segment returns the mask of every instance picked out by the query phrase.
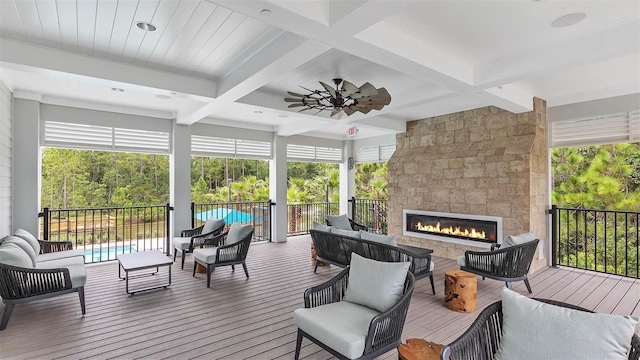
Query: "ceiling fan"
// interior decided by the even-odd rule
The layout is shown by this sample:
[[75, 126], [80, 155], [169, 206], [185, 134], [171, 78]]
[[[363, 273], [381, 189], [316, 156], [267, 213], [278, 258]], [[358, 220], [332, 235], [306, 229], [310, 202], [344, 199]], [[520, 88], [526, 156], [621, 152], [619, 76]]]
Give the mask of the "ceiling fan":
[[385, 88], [376, 88], [368, 82], [359, 87], [343, 79], [333, 79], [335, 88], [325, 83], [319, 82], [325, 90], [311, 90], [301, 86], [301, 87], [309, 92], [308, 94], [300, 94], [293, 92], [287, 92], [291, 97], [284, 98], [284, 102], [290, 102], [289, 108], [304, 107], [297, 112], [309, 110], [318, 110], [316, 114], [324, 110], [331, 110], [331, 117], [342, 111], [348, 116], [358, 111], [366, 114], [372, 110], [380, 110], [391, 102], [391, 96]]

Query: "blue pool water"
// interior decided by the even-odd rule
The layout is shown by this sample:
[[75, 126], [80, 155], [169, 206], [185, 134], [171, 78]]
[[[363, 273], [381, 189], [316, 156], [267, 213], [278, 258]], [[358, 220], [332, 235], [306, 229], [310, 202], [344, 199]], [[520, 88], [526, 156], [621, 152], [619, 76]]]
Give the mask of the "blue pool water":
[[90, 249], [85, 249], [85, 263], [100, 262], [100, 261], [115, 260], [117, 259], [116, 255], [119, 254], [135, 252], [137, 251], [135, 247], [129, 246], [118, 246], [116, 247], [109, 247]]

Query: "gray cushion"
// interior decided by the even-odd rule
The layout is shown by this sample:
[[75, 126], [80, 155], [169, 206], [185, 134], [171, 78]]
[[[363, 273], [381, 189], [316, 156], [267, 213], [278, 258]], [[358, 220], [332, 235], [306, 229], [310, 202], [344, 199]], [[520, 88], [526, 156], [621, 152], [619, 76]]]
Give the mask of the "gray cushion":
[[215, 263], [216, 257], [217, 248], [215, 247], [209, 247], [205, 248], [200, 248], [194, 249], [193, 254], [194, 258], [200, 261], [208, 264], [212, 264]]
[[12, 235], [3, 241], [3, 244], [14, 244], [21, 248], [30, 258], [32, 262], [32, 267], [35, 267], [37, 260], [37, 255], [34, 250], [32, 246], [24, 239], [14, 235]]
[[338, 235], [352, 237], [356, 238], [360, 238], [360, 231], [346, 230], [334, 227], [331, 228], [331, 233], [337, 234]]
[[8, 265], [26, 268], [33, 268], [33, 262], [29, 256], [22, 248], [15, 244], [2, 244], [0, 247], [0, 263]]
[[516, 236], [510, 235], [505, 238], [500, 248], [504, 248], [512, 246], [517, 245], [523, 244], [534, 240], [536, 239], [535, 235], [531, 232], [527, 232], [527, 233], [520, 234]]
[[230, 245], [240, 241], [250, 234], [253, 229], [253, 225], [242, 225], [239, 223], [233, 223], [230, 228], [226, 240], [226, 245]]
[[457, 262], [459, 266], [465, 266], [466, 264], [466, 260], [464, 255], [457, 257]]
[[332, 227], [327, 225], [322, 224], [315, 222], [313, 222], [312, 227], [312, 229], [327, 232], [331, 232]]
[[370, 322], [373, 317], [380, 313], [369, 308], [346, 301], [338, 302], [312, 308], [301, 308], [294, 311], [294, 322], [299, 328], [336, 351], [350, 359], [355, 359], [362, 356], [364, 349], [364, 344]]
[[366, 240], [380, 243], [393, 246], [397, 246], [396, 240], [395, 239], [395, 235], [386, 235], [376, 234], [361, 230], [360, 233], [360, 238]]
[[334, 215], [329, 215], [326, 217], [328, 221], [329, 225], [339, 229], [348, 230], [353, 230], [350, 223], [347, 215], [345, 214], [344, 214], [336, 216]]
[[172, 241], [173, 246], [174, 248], [182, 251], [184, 250], [188, 250], [190, 246], [191, 242], [191, 237], [174, 237]]
[[216, 218], [212, 216], [208, 219], [204, 225], [201, 233], [203, 234], [207, 234], [217, 229], [223, 228], [225, 224], [224, 220], [221, 220]]
[[84, 262], [85, 252], [83, 249], [73, 249], [71, 250], [67, 250], [50, 253], [47, 253], [38, 255], [37, 262], [42, 262], [60, 259], [67, 258], [80, 257], [82, 262], [83, 260]]
[[384, 312], [396, 303], [402, 297], [404, 290], [404, 284], [410, 264], [409, 262], [398, 262], [396, 263], [376, 261], [362, 257], [352, 252], [351, 259], [349, 277], [349, 282], [345, 293], [344, 300], [366, 306], [379, 311]]
[[556, 306], [535, 301], [505, 288], [502, 293], [503, 311], [504, 318], [503, 323], [504, 334], [497, 353], [495, 359], [627, 359], [627, 353], [630, 349], [631, 339], [638, 320], [628, 316], [589, 313]]
[[40, 253], [40, 245], [37, 239], [37, 238], [27, 231], [23, 229], [18, 229], [14, 234], [14, 235], [24, 239], [25, 240], [31, 245], [37, 255]]
[[[37, 264], [36, 268], [41, 269], [49, 269], [66, 268], [69, 270], [71, 281], [71, 287], [76, 288], [84, 286], [86, 283], [86, 271], [85, 266], [83, 262], [79, 263], [77, 261], [81, 258], [77, 257], [72, 258], [62, 259], [40, 263]], [[66, 265], [62, 262], [66, 261], [68, 263]]]

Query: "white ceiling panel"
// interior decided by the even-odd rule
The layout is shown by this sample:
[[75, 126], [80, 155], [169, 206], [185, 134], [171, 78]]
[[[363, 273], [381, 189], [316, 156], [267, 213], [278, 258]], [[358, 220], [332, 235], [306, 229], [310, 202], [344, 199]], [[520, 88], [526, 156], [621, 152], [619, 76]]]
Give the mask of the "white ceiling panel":
[[[640, 1], [611, 0], [603, 1], [448, 1], [338, 0], [313, 1], [207, 0], [0, 0], [0, 44], [12, 51], [0, 51], [0, 79], [18, 94], [37, 94], [45, 101], [125, 112], [175, 116], [178, 124], [209, 123], [271, 131], [283, 136], [302, 134], [347, 140], [346, 129], [354, 125], [360, 129], [358, 138], [402, 132], [406, 121], [491, 105], [517, 113], [531, 111], [533, 97], [544, 98], [549, 106], [565, 105], [617, 96], [640, 93]], [[341, 78], [360, 86], [366, 82], [388, 89], [392, 102], [380, 110], [348, 116], [341, 112], [330, 118], [329, 113], [298, 112], [283, 101], [287, 91], [304, 93], [300, 86], [320, 90], [319, 80], [332, 85], [332, 78]], [[571, 26], [559, 28], [550, 25], [555, 18], [574, 13], [585, 13], [585, 19]], [[145, 20], [158, 28], [153, 32], [142, 31], [135, 24]], [[110, 90], [115, 87], [126, 91], [119, 93]]]

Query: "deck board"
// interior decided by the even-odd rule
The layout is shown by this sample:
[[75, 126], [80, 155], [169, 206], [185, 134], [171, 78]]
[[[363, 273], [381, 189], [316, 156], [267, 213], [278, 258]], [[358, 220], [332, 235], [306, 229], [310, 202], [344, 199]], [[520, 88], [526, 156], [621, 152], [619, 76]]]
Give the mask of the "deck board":
[[[212, 275], [211, 289], [206, 287], [206, 276], [202, 273], [192, 277], [193, 262], [189, 256], [182, 271], [178, 260], [172, 267], [173, 277], [171, 287], [129, 296], [125, 293], [124, 282], [117, 278], [118, 267], [116, 262], [89, 265], [86, 292], [87, 315], [81, 316], [77, 294], [70, 294], [17, 306], [6, 330], [0, 333], [0, 350], [2, 359], [66, 359], [70, 358], [113, 359], [131, 358], [172, 359], [292, 359], [295, 348], [296, 330], [291, 313], [303, 304], [304, 289], [330, 279], [342, 269], [335, 266], [320, 267], [314, 275], [309, 256], [310, 236], [291, 237], [287, 243], [259, 243], [251, 245], [248, 258], [249, 280], [239, 266], [232, 272], [230, 267], [218, 268]], [[529, 296], [549, 298], [572, 303], [605, 313], [636, 315], [640, 312], [640, 281], [568, 268], [546, 268], [529, 276], [534, 293]], [[443, 306], [444, 270], [457, 268], [456, 260], [435, 258], [436, 268], [434, 276], [436, 295], [432, 294], [429, 280], [423, 279], [416, 283], [402, 339], [423, 338], [436, 342], [447, 343], [455, 339], [470, 325], [481, 310], [498, 299], [503, 283], [489, 279], [478, 279], [478, 310], [472, 314], [462, 314], [448, 310]], [[300, 358], [311, 360], [325, 360], [333, 357], [308, 340], [304, 340]], [[524, 283], [514, 283], [514, 291], [528, 296]], [[391, 350], [380, 359], [397, 359], [397, 353]]]

